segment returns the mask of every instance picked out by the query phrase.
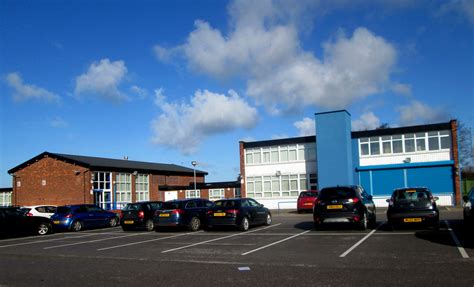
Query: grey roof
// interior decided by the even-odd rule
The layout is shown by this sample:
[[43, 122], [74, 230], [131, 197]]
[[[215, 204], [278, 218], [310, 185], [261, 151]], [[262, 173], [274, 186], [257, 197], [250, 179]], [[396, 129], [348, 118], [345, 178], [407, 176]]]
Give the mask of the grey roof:
[[[125, 171], [134, 172], [132, 171], [145, 172], [151, 172], [169, 174], [194, 174], [194, 169], [173, 164], [169, 164], [148, 162], [135, 161], [122, 159], [115, 159], [96, 157], [76, 155], [62, 154], [56, 153], [44, 152], [39, 155], [9, 170], [8, 173], [13, 173], [44, 157], [51, 157], [91, 169], [96, 170], [104, 170]], [[196, 170], [196, 174], [207, 175], [205, 171]]]

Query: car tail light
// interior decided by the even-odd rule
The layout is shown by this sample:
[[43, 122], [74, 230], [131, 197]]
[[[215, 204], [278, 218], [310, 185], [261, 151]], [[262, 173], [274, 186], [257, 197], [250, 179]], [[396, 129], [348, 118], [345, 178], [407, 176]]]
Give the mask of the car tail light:
[[348, 200], [350, 201], [348, 202], [352, 203], [356, 203], [360, 201], [360, 199], [356, 197]]
[[120, 218], [121, 219], [122, 219], [124, 215], [123, 216], [123, 211], [120, 211], [120, 216], [119, 214]]
[[176, 209], [172, 211], [171, 214], [183, 214], [186, 212], [184, 210], [180, 209]]
[[145, 218], [144, 217], [144, 212], [143, 211], [139, 211], [138, 213], [138, 217], [141, 219]]
[[210, 215], [214, 212], [212, 210], [208, 210], [207, 213], [207, 215]]
[[353, 216], [354, 221], [356, 222], [360, 222], [360, 216], [358, 215], [354, 215], [356, 216]]
[[232, 209], [225, 211], [230, 214], [237, 215], [239, 212], [239, 210], [235, 209]]
[[33, 216], [33, 214], [29, 212], [25, 215], [28, 216]]
[[74, 216], [72, 214], [68, 214], [64, 217], [67, 218], [71, 218]]

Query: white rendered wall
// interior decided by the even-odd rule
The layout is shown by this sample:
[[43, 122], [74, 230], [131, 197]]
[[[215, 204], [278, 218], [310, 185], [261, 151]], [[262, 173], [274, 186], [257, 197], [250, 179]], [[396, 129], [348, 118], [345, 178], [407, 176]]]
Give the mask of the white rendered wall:
[[402, 164], [408, 157], [411, 163], [432, 162], [442, 161], [446, 161], [451, 160], [451, 153], [449, 149], [444, 151], [434, 151], [415, 153], [408, 153], [393, 155], [367, 156], [360, 156], [360, 166], [388, 165], [389, 164]]
[[305, 174], [316, 173], [316, 161], [301, 161], [297, 162], [281, 163], [273, 164], [269, 164], [247, 165], [245, 168], [245, 177], [260, 176], [270, 176], [275, 175], [278, 171], [281, 175], [294, 174]]

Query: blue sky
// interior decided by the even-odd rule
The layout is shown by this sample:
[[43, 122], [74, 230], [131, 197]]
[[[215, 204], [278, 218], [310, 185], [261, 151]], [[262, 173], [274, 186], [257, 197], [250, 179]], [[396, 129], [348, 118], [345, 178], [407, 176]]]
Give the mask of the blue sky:
[[104, 157], [177, 164], [190, 167], [193, 160], [198, 161], [198, 168], [210, 172], [206, 181], [225, 181], [237, 179], [239, 171], [238, 140], [261, 140], [314, 134], [314, 113], [346, 108], [352, 116], [354, 130], [373, 129], [387, 122], [390, 127], [441, 122], [455, 118], [473, 128], [474, 62], [474, 1], [390, 1], [268, 1], [0, 1], [0, 187], [12, 186], [8, 170], [44, 151]]

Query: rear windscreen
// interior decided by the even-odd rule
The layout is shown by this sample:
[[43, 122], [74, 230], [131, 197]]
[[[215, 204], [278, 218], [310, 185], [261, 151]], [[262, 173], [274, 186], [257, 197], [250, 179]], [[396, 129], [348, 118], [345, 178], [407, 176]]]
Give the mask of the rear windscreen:
[[57, 208], [56, 212], [59, 214], [65, 214], [70, 213], [70, 209], [71, 211], [70, 207], [64, 207], [66, 206], [61, 207], [61, 206]]
[[431, 196], [429, 192], [425, 189], [410, 189], [406, 190], [399, 190], [395, 191], [393, 196], [395, 200], [416, 200], [431, 199]]
[[232, 200], [219, 200], [221, 201], [216, 201], [215, 204], [216, 207], [239, 207], [240, 205], [240, 201]]
[[302, 192], [300, 195], [300, 197], [316, 197], [318, 196], [318, 192]]
[[319, 193], [319, 199], [323, 200], [338, 199], [343, 199], [352, 198], [356, 197], [355, 191], [353, 189], [347, 188], [325, 188], [327, 189], [322, 189]]
[[127, 204], [124, 208], [123, 210], [130, 211], [136, 211], [141, 210], [141, 204]]
[[182, 202], [165, 202], [163, 206], [163, 209], [182, 209], [184, 205], [184, 203]]

